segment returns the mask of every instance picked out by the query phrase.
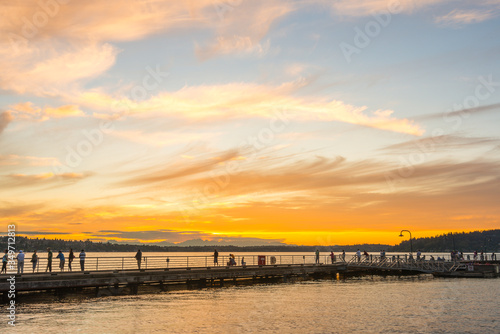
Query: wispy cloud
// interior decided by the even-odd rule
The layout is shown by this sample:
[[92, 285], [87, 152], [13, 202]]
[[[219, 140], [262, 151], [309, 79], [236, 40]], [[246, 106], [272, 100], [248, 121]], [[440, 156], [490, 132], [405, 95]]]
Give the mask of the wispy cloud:
[[79, 108], [77, 105], [63, 105], [59, 107], [49, 107], [49, 106], [42, 108], [35, 105], [31, 102], [24, 102], [9, 106], [9, 111], [15, 119], [19, 120], [42, 121], [46, 121], [53, 118], [76, 117], [80, 117], [86, 115]]
[[69, 173], [55, 174], [51, 172], [46, 173], [34, 174], [12, 174], [4, 175], [0, 183], [4, 188], [12, 187], [29, 186], [31, 187], [39, 185], [44, 185], [56, 183], [60, 185], [67, 185], [92, 176], [92, 173]]
[[22, 94], [33, 94], [43, 96], [50, 96], [59, 95], [65, 91], [78, 89], [81, 83], [88, 79], [94, 78], [109, 69], [114, 63], [118, 51], [109, 44], [98, 44], [86, 41], [79, 43], [56, 47], [57, 43], [52, 41], [39, 41], [26, 44], [20, 44], [15, 52], [5, 44], [0, 51], [0, 59], [4, 65], [0, 78], [0, 88]]
[[105, 72], [114, 64], [119, 50], [110, 43], [121, 41], [137, 40], [161, 32], [166, 32], [175, 29], [209, 29], [215, 31], [215, 38], [204, 43], [197, 49], [200, 56], [205, 59], [217, 54], [240, 53], [266, 53], [269, 47], [268, 42], [261, 43], [273, 21], [293, 10], [292, 5], [285, 1], [278, 1], [271, 4], [265, 1], [246, 1], [234, 7], [228, 14], [221, 18], [216, 6], [228, 8], [227, 1], [221, 0], [182, 1], [172, 0], [147, 1], [127, 0], [115, 3], [92, 0], [84, 2], [71, 1], [63, 5], [56, 2], [50, 16], [43, 25], [36, 25], [28, 19], [24, 21], [11, 18], [23, 17], [31, 18], [35, 9], [43, 12], [37, 0], [29, 0], [21, 2], [0, 5], [0, 10], [5, 18], [0, 25], [0, 62], [4, 65], [0, 77], [0, 88], [23, 94], [27, 93], [46, 96], [58, 95], [70, 89], [78, 90], [84, 82]]
[[233, 53], [255, 54], [261, 56], [268, 52], [270, 47], [270, 40], [263, 41], [272, 24], [278, 20], [296, 9], [297, 5], [289, 1], [275, 1], [271, 2], [263, 0], [255, 0], [253, 1], [242, 1], [233, 7], [226, 5], [226, 8], [230, 8], [221, 19], [220, 24], [216, 24], [215, 34], [216, 34], [215, 40], [211, 41], [204, 45], [196, 45], [196, 54], [200, 59], [205, 60], [218, 55]]
[[0, 136], [2, 133], [8, 125], [13, 119], [13, 117], [9, 111], [5, 111], [7, 112], [2, 112], [0, 115]]
[[189, 246], [196, 245], [200, 246], [205, 245], [227, 245], [250, 246], [276, 244], [281, 244], [284, 239], [272, 239], [252, 238], [240, 236], [229, 236], [221, 234], [215, 234], [199, 231], [188, 231], [168, 230], [163, 229], [159, 230], [126, 231], [112, 230], [101, 230], [94, 233], [89, 233], [89, 236], [108, 239], [119, 239], [121, 243], [142, 243], [162, 245], [166, 245]]
[[[165, 182], [177, 179], [181, 179], [213, 170], [222, 163], [239, 157], [242, 154], [237, 150], [229, 150], [203, 160], [204, 161], [196, 161], [192, 162], [188, 160], [184, 161], [180, 164], [171, 164], [167, 165], [163, 164], [159, 166], [149, 168], [148, 172], [146, 173], [142, 170], [126, 173], [131, 176], [118, 184], [122, 186], [144, 186], [153, 183], [158, 183]], [[134, 176], [131, 174], [137, 174]]]
[[22, 156], [10, 154], [11, 155], [0, 155], [0, 166], [49, 166], [60, 165], [58, 158], [46, 157]]
[[109, 105], [119, 105], [118, 114], [133, 115], [140, 117], [152, 116], [156, 117], [165, 116], [179, 117], [196, 120], [251, 118], [274, 118], [280, 109], [286, 111], [286, 117], [290, 120], [337, 121], [385, 130], [417, 135], [421, 135], [425, 132], [419, 125], [408, 119], [399, 119], [392, 116], [395, 111], [378, 109], [368, 114], [368, 106], [354, 106], [338, 100], [332, 100], [324, 97], [312, 96], [294, 97], [294, 93], [309, 84], [308, 80], [302, 78], [296, 81], [286, 82], [280, 85], [261, 85], [249, 83], [234, 83], [222, 85], [207, 85], [186, 87], [171, 93], [161, 93], [146, 101], [136, 102], [129, 99], [115, 99], [107, 94], [97, 93], [86, 93], [80, 96], [79, 101], [83, 105], [109, 112]]
[[379, 13], [383, 11], [387, 12], [410, 13], [418, 9], [426, 8], [430, 6], [436, 5], [448, 2], [450, 0], [430, 0], [408, 1], [369, 0], [342, 0], [336, 1], [318, 0], [325, 5], [330, 5], [334, 12], [336, 14], [340, 16], [357, 17], [361, 17]]
[[431, 9], [435, 13], [447, 11], [447, 14], [437, 16], [433, 21], [440, 26], [450, 26], [457, 27], [489, 20], [499, 15], [499, 5], [497, 0], [478, 0], [473, 2], [461, 0], [456, 1], [444, 0], [395, 1], [381, 0], [343, 0], [335, 1], [317, 0], [326, 6], [331, 6], [335, 15], [348, 18], [365, 17], [382, 13], [401, 14], [410, 14]]
[[469, 148], [478, 148], [476, 147], [485, 148], [500, 145], [500, 138], [486, 137], [469, 137], [451, 134], [443, 135], [430, 137], [426, 137], [395, 144], [393, 144], [383, 148], [383, 150], [390, 151], [399, 155], [401, 152], [416, 151], [414, 150], [430, 153], [439, 151], [452, 149], [463, 150]]
[[435, 23], [442, 26], [459, 27], [465, 25], [482, 22], [491, 19], [495, 17], [499, 14], [498, 10], [492, 9], [455, 9], [445, 15], [439, 16], [435, 18]]

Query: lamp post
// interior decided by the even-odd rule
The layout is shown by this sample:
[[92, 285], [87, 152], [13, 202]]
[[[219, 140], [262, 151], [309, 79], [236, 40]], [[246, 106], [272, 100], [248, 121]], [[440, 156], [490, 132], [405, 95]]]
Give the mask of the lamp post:
[[410, 231], [408, 230], [401, 230], [399, 237], [403, 237], [403, 232], [408, 232], [410, 235], [410, 253], [411, 255], [413, 251], [412, 242], [412, 236]]

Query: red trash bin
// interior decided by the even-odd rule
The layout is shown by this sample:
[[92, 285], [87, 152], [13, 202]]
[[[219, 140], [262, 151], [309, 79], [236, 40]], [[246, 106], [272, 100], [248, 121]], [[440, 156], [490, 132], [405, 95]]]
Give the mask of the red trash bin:
[[259, 267], [261, 265], [265, 265], [266, 263], [266, 256], [258, 256], [258, 263]]

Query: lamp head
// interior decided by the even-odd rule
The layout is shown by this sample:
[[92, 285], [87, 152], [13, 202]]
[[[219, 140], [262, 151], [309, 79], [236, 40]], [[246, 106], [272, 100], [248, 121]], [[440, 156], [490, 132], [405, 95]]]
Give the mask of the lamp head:
[[399, 237], [403, 237], [403, 235], [404, 234], [400, 233]]

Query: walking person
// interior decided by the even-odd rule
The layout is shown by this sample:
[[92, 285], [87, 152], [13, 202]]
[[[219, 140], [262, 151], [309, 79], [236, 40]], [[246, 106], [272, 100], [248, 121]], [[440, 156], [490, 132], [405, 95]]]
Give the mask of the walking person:
[[213, 254], [214, 258], [214, 265], [217, 265], [218, 267], [218, 255], [219, 255], [217, 250], [215, 248], [214, 252], [214, 256]]
[[81, 271], [84, 271], [85, 264], [85, 260], [86, 254], [83, 249], [82, 249], [79, 255]]
[[359, 261], [360, 263], [361, 255], [361, 251], [358, 249], [356, 253], [358, 263]]
[[73, 260], [75, 257], [74, 253], [73, 252], [72, 248], [71, 247], [70, 252], [68, 256], [68, 265], [69, 271], [72, 271], [72, 264]]
[[32, 265], [33, 271], [33, 273], [34, 273], [37, 266], [38, 261], [38, 257], [37, 252], [35, 249], [31, 258]]
[[345, 262], [345, 250], [342, 250], [342, 261]]
[[320, 253], [318, 248], [315, 253], [315, 263], [318, 264], [319, 264], [319, 261]]
[[139, 270], [141, 269], [142, 253], [140, 250], [138, 250], [135, 256], [135, 258], [137, 261], [138, 268]]
[[6, 268], [8, 260], [8, 251], [6, 248], [5, 253], [2, 258], [2, 268], [0, 272], [0, 274], [3, 273], [7, 274], [6, 273]]
[[47, 248], [48, 255], [47, 260], [47, 265], [46, 270], [45, 272], [49, 271], [50, 273], [52, 270], [52, 262], [53, 256], [52, 252], [50, 248]]
[[331, 263], [333, 264], [335, 261], [335, 256], [332, 250], [330, 255], [331, 259]]
[[65, 258], [64, 255], [61, 250], [60, 250], [57, 256], [55, 257], [60, 259], [60, 262], [59, 267], [62, 272], [64, 271]]

